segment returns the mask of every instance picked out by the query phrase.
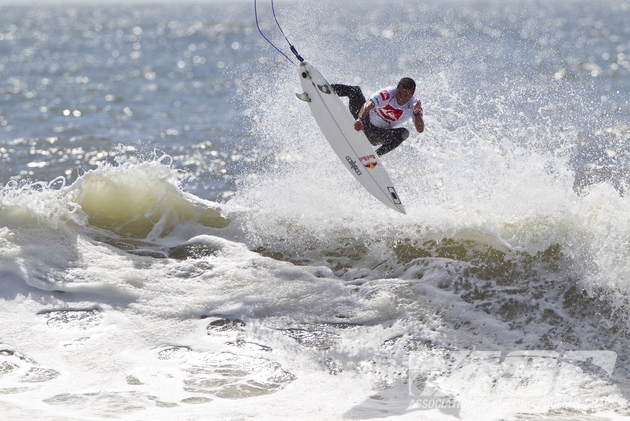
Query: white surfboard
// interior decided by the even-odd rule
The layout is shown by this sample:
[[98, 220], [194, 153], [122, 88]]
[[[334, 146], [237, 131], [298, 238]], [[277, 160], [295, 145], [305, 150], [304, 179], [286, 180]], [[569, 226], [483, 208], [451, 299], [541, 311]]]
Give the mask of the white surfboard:
[[316, 68], [307, 61], [302, 61], [297, 68], [304, 94], [297, 94], [298, 98], [307, 102], [315, 119], [327, 140], [342, 162], [354, 177], [376, 198], [393, 209], [402, 213], [406, 213], [399, 197], [386, 171], [364, 133], [354, 129], [354, 119], [350, 112], [339, 97], [335, 94], [330, 85]]

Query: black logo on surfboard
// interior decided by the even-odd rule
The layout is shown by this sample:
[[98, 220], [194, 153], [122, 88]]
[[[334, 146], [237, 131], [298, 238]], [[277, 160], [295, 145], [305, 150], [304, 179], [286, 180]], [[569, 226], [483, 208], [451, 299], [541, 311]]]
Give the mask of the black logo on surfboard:
[[395, 204], [402, 204], [394, 188], [395, 187], [388, 187], [388, 190], [392, 199]]
[[349, 163], [350, 164], [350, 168], [354, 170], [357, 175], [362, 175], [362, 172], [355, 161], [349, 156], [346, 156], [346, 159]]

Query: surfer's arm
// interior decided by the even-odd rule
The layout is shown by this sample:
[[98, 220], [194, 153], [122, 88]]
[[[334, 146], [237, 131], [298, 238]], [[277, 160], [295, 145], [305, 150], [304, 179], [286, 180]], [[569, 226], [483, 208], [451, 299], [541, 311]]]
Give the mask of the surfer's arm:
[[415, 127], [418, 133], [422, 133], [424, 130], [423, 112], [422, 108], [421, 103], [420, 101], [417, 101], [413, 112], [413, 119]]
[[414, 118], [414, 124], [416, 129], [418, 133], [422, 133], [424, 130], [424, 123], [422, 115], [418, 114], [419, 115], [414, 115], [413, 120]]
[[375, 108], [375, 106], [374, 102], [370, 99], [371, 100], [366, 101], [361, 108], [358, 114], [358, 117], [354, 124], [355, 131], [359, 131], [363, 130], [363, 120], [368, 114], [371, 110]]

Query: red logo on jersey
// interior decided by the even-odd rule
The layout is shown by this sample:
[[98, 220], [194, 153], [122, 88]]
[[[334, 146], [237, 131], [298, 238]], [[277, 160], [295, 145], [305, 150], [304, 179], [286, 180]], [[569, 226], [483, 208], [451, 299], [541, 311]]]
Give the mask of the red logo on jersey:
[[383, 102], [388, 101], [390, 99], [390, 95], [388, 91], [386, 90], [384, 90], [379, 93], [381, 97]]
[[378, 110], [381, 116], [386, 120], [393, 122], [397, 121], [403, 114], [405, 112], [401, 109], [398, 109], [393, 107], [389, 104], [383, 108], [379, 108]]

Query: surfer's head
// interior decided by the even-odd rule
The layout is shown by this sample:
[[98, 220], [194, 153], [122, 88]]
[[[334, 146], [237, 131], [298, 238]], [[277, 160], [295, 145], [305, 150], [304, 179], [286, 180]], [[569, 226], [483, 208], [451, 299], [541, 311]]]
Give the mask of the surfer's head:
[[415, 81], [412, 79], [408, 77], [404, 77], [398, 82], [397, 89], [403, 89], [410, 90], [412, 94], [415, 93], [416, 85]]
[[414, 80], [410, 78], [406, 77], [400, 80], [397, 86], [396, 91], [396, 99], [398, 104], [402, 105], [407, 103], [412, 97], [415, 91], [416, 85]]

